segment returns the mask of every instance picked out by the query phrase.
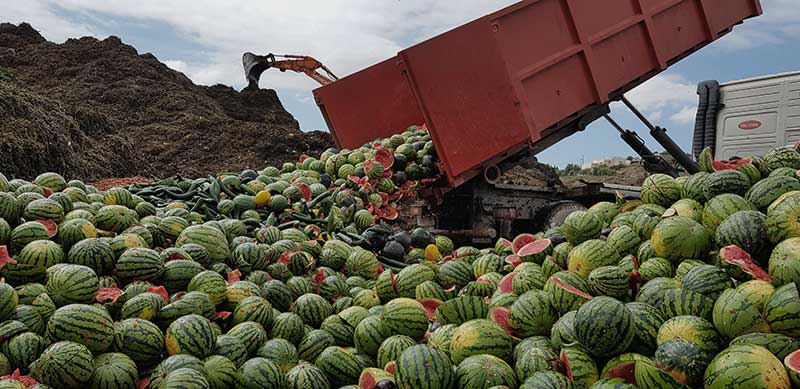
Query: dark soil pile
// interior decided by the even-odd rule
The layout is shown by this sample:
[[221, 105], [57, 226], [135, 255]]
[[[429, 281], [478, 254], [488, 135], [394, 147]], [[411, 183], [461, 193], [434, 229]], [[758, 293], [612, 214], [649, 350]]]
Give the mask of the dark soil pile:
[[169, 68], [149, 53], [141, 54], [115, 36], [100, 40], [89, 37], [69, 40], [62, 44], [48, 42], [28, 24], [13, 25], [0, 23], [0, 153], [0, 171], [13, 177], [30, 178], [40, 171], [55, 171], [71, 178], [92, 179], [130, 176], [161, 177], [173, 175], [200, 176], [249, 168], [259, 169], [268, 164], [278, 164], [296, 159], [301, 153], [319, 153], [333, 144], [330, 135], [322, 132], [301, 133], [297, 122], [283, 107], [274, 90], [263, 90], [239, 92], [222, 84], [210, 87], [194, 85], [185, 75]]

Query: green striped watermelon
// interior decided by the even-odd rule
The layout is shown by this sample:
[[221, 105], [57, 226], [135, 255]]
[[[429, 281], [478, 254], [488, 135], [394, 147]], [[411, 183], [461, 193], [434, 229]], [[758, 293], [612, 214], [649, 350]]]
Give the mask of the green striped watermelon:
[[310, 293], [306, 293], [296, 299], [293, 305], [292, 311], [302, 318], [304, 323], [313, 327], [318, 328], [324, 319], [332, 313], [332, 309], [330, 303], [322, 297], [318, 295]]
[[298, 355], [296, 347], [291, 343], [284, 339], [276, 338], [268, 340], [261, 345], [257, 352], [257, 356], [269, 359], [276, 363], [283, 372], [287, 372], [298, 363]]
[[715, 302], [713, 314], [713, 322], [720, 334], [730, 339], [746, 334], [756, 332], [769, 332], [770, 328], [757, 306], [748, 301], [745, 295], [740, 293], [733, 289], [728, 289], [723, 292]]
[[743, 387], [750, 388], [790, 388], [791, 384], [783, 364], [765, 348], [758, 346], [740, 345], [727, 348], [714, 357], [704, 374], [704, 387], [709, 388]]
[[210, 389], [224, 389], [234, 387], [237, 381], [237, 366], [229, 359], [220, 355], [212, 355], [204, 360], [204, 366], [207, 372], [206, 377]]
[[678, 316], [690, 315], [697, 316], [710, 321], [712, 318], [714, 303], [714, 299], [701, 293], [682, 288], [670, 289], [665, 291], [659, 307], [662, 314], [665, 318], [670, 318]]
[[101, 307], [82, 304], [70, 304], [57, 309], [47, 323], [47, 333], [53, 341], [73, 341], [84, 345], [95, 353], [101, 353], [108, 349], [114, 340], [115, 331], [113, 321], [107, 311]]
[[700, 317], [687, 315], [674, 317], [666, 320], [658, 330], [657, 341], [659, 345], [669, 340], [680, 339], [694, 343], [701, 347], [708, 355], [713, 355], [717, 353], [721, 344], [721, 339], [715, 327], [708, 321]]
[[766, 220], [767, 234], [772, 243], [776, 244], [786, 239], [794, 237], [800, 237], [800, 191], [794, 191], [788, 192], [778, 198], [768, 207]]
[[714, 299], [725, 290], [734, 287], [733, 282], [728, 274], [720, 268], [712, 265], [703, 265], [692, 268], [684, 277], [681, 282], [681, 288], [689, 290], [709, 296]]
[[737, 212], [745, 210], [755, 210], [755, 207], [748, 201], [736, 194], [728, 193], [723, 193], [711, 199], [706, 203], [702, 218], [703, 224], [709, 232], [710, 235], [714, 235], [718, 226], [729, 216]]
[[776, 289], [765, 303], [763, 310], [763, 314], [772, 331], [778, 333], [793, 337], [800, 337], [800, 297], [796, 283], [788, 283]]
[[79, 387], [89, 381], [94, 370], [92, 354], [90, 350], [81, 344], [67, 341], [62, 341], [51, 344], [30, 367], [31, 374], [38, 382], [54, 387]]
[[599, 372], [596, 364], [589, 354], [582, 348], [578, 345], [569, 347], [563, 347], [559, 358], [564, 367], [566, 375], [573, 384], [577, 387], [589, 387], [599, 379]]
[[747, 175], [737, 170], [721, 170], [710, 174], [703, 183], [703, 191], [706, 201], [710, 200], [715, 197], [721, 194], [726, 193], [734, 194], [744, 196], [751, 184]]
[[122, 205], [106, 205], [98, 210], [95, 215], [95, 225], [101, 230], [119, 233], [136, 223], [138, 215], [132, 210]]
[[[247, 347], [248, 355], [255, 355], [260, 347], [268, 338], [268, 334], [264, 328], [258, 323], [250, 321], [241, 323], [234, 326], [228, 330], [227, 335], [235, 336]], [[278, 336], [273, 336], [276, 338], [282, 338]]]
[[166, 350], [170, 355], [181, 354], [189, 354], [200, 358], [204, 358], [208, 356], [213, 352], [215, 345], [215, 338], [214, 331], [209, 320], [204, 317], [195, 314], [191, 314], [179, 318], [171, 323], [165, 334], [165, 345]]
[[654, 174], [647, 177], [642, 184], [641, 189], [641, 198], [644, 203], [657, 204], [666, 207], [678, 200], [681, 195], [681, 186], [676, 182], [674, 178], [664, 174]]
[[82, 265], [64, 264], [58, 264], [48, 268], [46, 289], [48, 294], [58, 306], [62, 306], [72, 303], [85, 303], [91, 301], [95, 296], [98, 290], [99, 281], [95, 272], [90, 268]]
[[11, 336], [6, 337], [6, 341], [2, 345], [2, 355], [6, 356], [11, 368], [18, 369], [27, 370], [29, 365], [37, 359], [50, 343], [41, 336], [24, 328], [24, 332]]
[[689, 258], [703, 258], [705, 255], [710, 243], [710, 239], [708, 234], [701, 224], [690, 218], [681, 216], [673, 216], [665, 219], [659, 222], [654, 229], [652, 235], [650, 242], [656, 256], [666, 258], [676, 262], [682, 259]]
[[202, 246], [207, 250], [209, 258], [213, 261], [220, 261], [228, 259], [230, 252], [228, 241], [224, 233], [218, 229], [206, 224], [190, 226], [184, 229], [177, 238], [175, 244], [178, 247], [182, 247], [187, 244], [196, 244]]
[[[424, 345], [417, 345], [406, 349], [398, 360], [396, 365], [395, 378], [398, 389], [435, 389], [450, 388], [455, 386], [458, 379], [457, 375], [453, 370], [449, 359], [445, 354], [440, 351], [432, 349]], [[420, 374], [423, 370], [426, 374]]]
[[324, 349], [317, 359], [315, 365], [327, 375], [329, 382], [335, 386], [342, 386], [350, 384], [354, 384], [358, 382], [361, 372], [364, 367], [355, 354], [352, 353], [343, 348], [335, 346], [331, 346]]
[[744, 250], [748, 253], [760, 263], [766, 263], [772, 248], [768, 238], [766, 220], [766, 215], [756, 211], [749, 210], [737, 212], [729, 216], [721, 223], [717, 229], [715, 238], [718, 247], [722, 247], [730, 245], [735, 245]]
[[324, 372], [313, 364], [302, 361], [297, 365], [295, 366], [286, 374], [288, 389], [303, 389], [311, 387], [323, 389], [327, 389], [331, 388], [330, 382]]
[[517, 387], [517, 378], [512, 368], [503, 360], [492, 355], [474, 355], [465, 359], [457, 366], [456, 371], [458, 382], [458, 386], [463, 388], [504, 386], [509, 387]]
[[163, 259], [155, 250], [135, 247], [125, 250], [119, 257], [116, 263], [115, 270], [116, 275], [125, 280], [146, 280], [144, 281], [154, 280], [162, 274], [164, 267], [164, 263]]
[[641, 240], [636, 232], [635, 233], [631, 227], [625, 225], [621, 225], [613, 229], [607, 238], [606, 242], [616, 250], [620, 255], [633, 254], [635, 253], [641, 242]]
[[[785, 193], [800, 190], [800, 181], [796, 178], [781, 176], [771, 176], [755, 183], [745, 195], [745, 199], [751, 202], [759, 210], [764, 211], [779, 197]], [[797, 177], [793, 169], [792, 173]]]
[[273, 325], [271, 329], [271, 336], [288, 340], [294, 344], [298, 344], [302, 339], [304, 335], [304, 325], [301, 317], [291, 312], [284, 312], [274, 317], [273, 321]]
[[214, 349], [213, 354], [223, 356], [232, 362], [235, 366], [237, 368], [243, 364], [248, 358], [248, 352], [247, 348], [239, 337], [225, 334], [217, 336]]
[[764, 161], [771, 170], [777, 169], [782, 167], [786, 167], [797, 170], [800, 169], [800, 155], [794, 149], [786, 148], [774, 148], [765, 153], [764, 158], [763, 156]]
[[509, 324], [516, 334], [523, 337], [527, 337], [535, 335], [545, 335], [549, 333], [551, 327], [556, 321], [558, 317], [558, 312], [554, 305], [550, 294], [541, 290], [531, 290], [519, 297], [512, 305], [510, 309]]
[[575, 319], [575, 337], [585, 349], [594, 355], [602, 357], [609, 357], [621, 353], [632, 343], [635, 331], [630, 311], [616, 299], [605, 296], [595, 297], [584, 304], [578, 309]]
[[[331, 346], [335, 346], [335, 341], [333, 337], [324, 330], [312, 330], [303, 336], [297, 347], [298, 355], [300, 359], [314, 363], [323, 350]], [[358, 352], [363, 352], [360, 348]], [[368, 320], [365, 319], [362, 323]], [[358, 326], [361, 327], [361, 322]], [[375, 355], [372, 353], [368, 355]], [[377, 351], [377, 345], [375, 349]]]
[[512, 353], [512, 339], [502, 327], [489, 320], [483, 319], [474, 319], [466, 322], [458, 326], [453, 333], [450, 346], [450, 357], [454, 363], [461, 363], [465, 358], [473, 355], [486, 354], [492, 355], [502, 358], [507, 358]]
[[586, 279], [590, 272], [596, 268], [603, 266], [613, 265], [619, 262], [621, 258], [618, 252], [611, 246], [604, 241], [596, 239], [590, 239], [576, 246], [570, 253], [568, 259], [568, 270], [577, 274]]
[[593, 213], [586, 211], [576, 211], [567, 216], [561, 228], [565, 238], [573, 245], [577, 245], [585, 241], [598, 237], [603, 226], [603, 222]]
[[164, 347], [163, 334], [157, 326], [149, 321], [135, 318], [114, 322], [114, 335], [113, 346], [114, 350], [123, 353], [129, 357], [140, 366], [151, 366], [160, 360]]
[[428, 328], [428, 317], [422, 304], [414, 300], [406, 298], [398, 298], [392, 300], [385, 305], [381, 316], [383, 320], [383, 324], [391, 333], [409, 336], [414, 339], [421, 339], [425, 334]]
[[397, 360], [404, 350], [416, 344], [415, 340], [405, 335], [393, 335], [386, 338], [381, 344], [377, 353], [377, 358], [378, 366], [386, 366], [389, 362]]
[[93, 362], [93, 372], [88, 384], [90, 388], [105, 389], [133, 389], [137, 388], [138, 372], [135, 362], [125, 354], [119, 353], [106, 353], [97, 356]]

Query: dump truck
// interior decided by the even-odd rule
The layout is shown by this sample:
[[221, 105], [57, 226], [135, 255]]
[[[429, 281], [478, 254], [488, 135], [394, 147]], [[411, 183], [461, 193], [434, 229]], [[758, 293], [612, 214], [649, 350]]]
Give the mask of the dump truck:
[[800, 72], [787, 72], [721, 83], [715, 80], [703, 81], [698, 84], [697, 93], [699, 97], [692, 148], [693, 155], [697, 157], [704, 147], [712, 147], [715, 158], [725, 160], [738, 157], [742, 158], [754, 155], [762, 156], [771, 148], [796, 145], [800, 140]]
[[[507, 170], [530, 162], [540, 152], [587, 127], [593, 121], [605, 117], [619, 130], [623, 140], [641, 155], [651, 168], [678, 175], [655, 156], [634, 131], [620, 127], [610, 115], [609, 103], [620, 100], [649, 127], [651, 135], [690, 173], [697, 171], [697, 164], [669, 138], [665, 129], [649, 122], [623, 94], [726, 34], [747, 19], [762, 14], [759, 0], [524, 0], [400, 51], [394, 56], [355, 73], [325, 83], [313, 91], [316, 102], [339, 148], [356, 148], [379, 137], [387, 137], [417, 123], [426, 125], [438, 155], [443, 178], [421, 191], [426, 201], [406, 209], [411, 224], [438, 228], [436, 232], [481, 243], [493, 241], [497, 236], [512, 237], [517, 232], [558, 226], [570, 212], [618, 194], [635, 197], [639, 188], [594, 183], [580, 188], [538, 188], [500, 184], [497, 179]], [[250, 56], [249, 68], [261, 71]], [[243, 63], [248, 70], [247, 53]]]

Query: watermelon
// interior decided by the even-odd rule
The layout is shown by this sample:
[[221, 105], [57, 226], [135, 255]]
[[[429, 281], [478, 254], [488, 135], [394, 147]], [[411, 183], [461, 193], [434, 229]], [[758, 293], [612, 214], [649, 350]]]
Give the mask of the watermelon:
[[57, 309], [47, 323], [47, 333], [53, 341], [73, 341], [84, 345], [95, 353], [101, 353], [108, 349], [114, 340], [115, 331], [113, 321], [110, 315], [104, 308], [82, 304], [70, 304]]
[[136, 223], [138, 215], [132, 210], [122, 205], [106, 205], [98, 210], [95, 215], [95, 225], [101, 230], [119, 233]]
[[746, 281], [754, 279], [770, 282], [774, 281], [771, 276], [754, 262], [751, 256], [745, 251], [735, 245], [730, 245], [721, 248], [718, 254], [720, 265], [731, 277], [739, 281]]
[[227, 259], [230, 255], [229, 245], [225, 234], [220, 230], [209, 225], [204, 224], [190, 226], [184, 229], [177, 238], [175, 242], [176, 247], [181, 247], [187, 244], [196, 244], [202, 246], [207, 250], [209, 258], [213, 261], [221, 261]]
[[269, 359], [257, 357], [248, 360], [239, 367], [237, 374], [238, 378], [237, 387], [250, 389], [263, 388], [282, 388], [287, 387], [288, 383], [286, 377], [277, 364]]
[[674, 268], [671, 261], [661, 257], [652, 257], [640, 264], [638, 271], [642, 282], [647, 282], [653, 279], [661, 277], [671, 277], [674, 273]]
[[553, 371], [540, 371], [535, 373], [521, 384], [520, 389], [530, 389], [551, 388], [555, 389], [564, 388], [573, 388], [572, 382], [563, 374]]
[[763, 314], [770, 327], [773, 332], [793, 337], [800, 337], [800, 296], [798, 293], [797, 284], [793, 283], [789, 283], [777, 288], [772, 294], [766, 302], [763, 309]]
[[389, 362], [394, 361], [401, 355], [404, 350], [416, 344], [416, 342], [410, 337], [403, 335], [393, 335], [386, 338], [381, 344], [377, 353], [377, 358], [378, 366], [386, 366]]
[[[800, 191], [800, 181], [796, 178], [781, 176], [771, 176], [755, 183], [748, 191], [745, 195], [745, 199], [749, 201], [758, 209], [765, 212], [769, 206], [779, 197], [784, 194], [793, 191]], [[797, 177], [795, 171], [792, 170], [794, 177]]]
[[767, 234], [772, 243], [777, 244], [786, 239], [794, 237], [800, 237], [800, 192], [796, 191], [792, 192], [788, 192], [776, 199], [768, 208], [766, 222]]
[[490, 387], [500, 385], [510, 387], [517, 387], [517, 378], [512, 368], [503, 360], [494, 356], [493, 355], [479, 355], [471, 356], [462, 361], [456, 368], [456, 372], [458, 379], [458, 385], [463, 388], [472, 387]]
[[763, 306], [775, 290], [775, 287], [769, 282], [761, 280], [752, 280], [739, 284], [736, 288], [737, 291], [745, 295], [748, 301], [757, 306], [759, 310], [763, 310]]
[[604, 295], [623, 300], [630, 298], [631, 274], [619, 266], [604, 266], [592, 270], [587, 279], [590, 288], [593, 295]]
[[728, 347], [713, 358], [704, 374], [704, 387], [709, 388], [744, 387], [753, 388], [790, 388], [791, 384], [783, 364], [765, 348], [758, 346], [742, 345]]
[[300, 316], [304, 323], [313, 327], [318, 328], [324, 319], [332, 313], [332, 309], [330, 303], [322, 297], [315, 294], [307, 293], [297, 298], [294, 303], [293, 308], [293, 312]]
[[718, 267], [711, 265], [703, 265], [692, 268], [683, 278], [681, 284], [681, 288], [706, 295], [714, 299], [725, 290], [733, 287], [733, 282], [728, 274], [723, 270]]
[[772, 282], [776, 286], [781, 286], [790, 283], [800, 283], [800, 238], [790, 238], [781, 242], [775, 247], [770, 256], [768, 261], [769, 267], [769, 272]]
[[576, 341], [574, 327], [574, 320], [577, 311], [569, 311], [558, 319], [551, 329], [550, 342], [555, 349], [560, 349], [563, 345], [570, 344]]
[[[396, 384], [398, 389], [434, 389], [454, 387], [459, 378], [453, 370], [449, 357], [440, 351], [430, 348], [425, 345], [416, 345], [405, 350], [401, 355], [396, 364], [395, 376]], [[420, 371], [424, 371], [426, 374], [419, 374]]]
[[85, 303], [91, 301], [97, 293], [99, 281], [95, 272], [90, 268], [82, 265], [64, 264], [59, 264], [49, 267], [46, 273], [48, 273], [46, 289], [48, 294], [57, 305], [61, 306], [73, 303]]
[[323, 389], [328, 389], [331, 387], [327, 377], [322, 370], [310, 363], [302, 361], [286, 373], [287, 383], [289, 389], [302, 389], [311, 387]]
[[655, 255], [669, 259], [675, 262], [687, 258], [702, 258], [708, 249], [710, 243], [710, 239], [707, 233], [701, 224], [692, 219], [682, 216], [675, 216], [664, 219], [658, 223], [653, 231], [650, 243], [653, 248]]
[[381, 315], [384, 324], [391, 333], [409, 336], [414, 339], [421, 339], [425, 334], [428, 328], [428, 317], [422, 304], [414, 300], [406, 298], [397, 298], [387, 303]]
[[604, 241], [596, 239], [590, 239], [576, 246], [570, 253], [568, 259], [568, 270], [577, 274], [586, 279], [590, 272], [596, 268], [603, 266], [614, 265], [621, 259], [619, 253], [611, 246]]
[[702, 382], [704, 372], [710, 360], [703, 350], [698, 346], [691, 342], [680, 339], [667, 341], [659, 345], [653, 357], [656, 366], [673, 376], [677, 380], [684, 384], [694, 387], [698, 385]]
[[613, 229], [607, 238], [606, 242], [616, 250], [621, 255], [634, 254], [641, 242], [641, 240], [636, 232], [635, 233], [631, 227], [625, 225], [621, 225]]
[[703, 207], [699, 202], [693, 199], [680, 199], [671, 205], [665, 212], [662, 217], [666, 218], [674, 216], [683, 216], [694, 220], [700, 222], [702, 217]]
[[701, 317], [707, 320], [711, 320], [714, 302], [714, 299], [702, 294], [688, 289], [679, 288], [666, 290], [661, 301], [660, 310], [662, 314], [665, 318], [669, 318], [686, 315], [691, 315]]
[[764, 161], [767, 165], [772, 170], [784, 167], [790, 168], [796, 170], [800, 169], [800, 154], [798, 154], [796, 150], [789, 148], [773, 148], [765, 153], [764, 158], [763, 156]]
[[721, 339], [714, 325], [702, 318], [695, 316], [688, 315], [684, 316], [676, 316], [665, 321], [659, 329], [656, 340], [658, 345], [670, 340], [681, 339], [697, 344], [704, 351], [709, 355], [713, 355], [717, 353], [721, 344]]
[[730, 339], [734, 338], [741, 335], [757, 332], [770, 332], [770, 326], [762, 316], [759, 308], [748, 301], [745, 295], [733, 289], [728, 289], [723, 292], [715, 302], [713, 314], [713, 323], [721, 335]]
[[224, 356], [216, 355], [212, 355], [204, 360], [204, 366], [207, 373], [206, 378], [211, 389], [220, 389], [232, 387], [234, 386], [237, 380], [237, 366], [230, 360]]
[[97, 356], [93, 362], [93, 372], [88, 383], [90, 388], [116, 388], [135, 389], [137, 386], [138, 372], [136, 365], [133, 360], [124, 354], [120, 353], [106, 353]]
[[257, 356], [269, 359], [276, 363], [283, 372], [287, 372], [298, 363], [298, 356], [296, 347], [291, 343], [285, 339], [275, 338], [264, 342], [257, 351]]
[[561, 227], [562, 232], [569, 243], [573, 245], [577, 245], [585, 241], [598, 237], [603, 226], [603, 221], [593, 213], [586, 211], [575, 211], [568, 215]]
[[473, 355], [486, 354], [492, 355], [504, 359], [511, 355], [512, 349], [512, 339], [502, 327], [489, 320], [483, 319], [474, 319], [466, 322], [457, 327], [453, 333], [450, 346], [450, 357], [454, 363], [460, 363], [466, 358]]
[[749, 333], [751, 334], [742, 335], [730, 341], [730, 346], [743, 345], [752, 345], [765, 347], [780, 360], [784, 359], [788, 355], [799, 348], [800, 348], [800, 342], [797, 340], [784, 335], [771, 333]]
[[659, 328], [664, 323], [665, 319], [659, 310], [651, 305], [639, 302], [626, 303], [626, 307], [631, 314], [634, 331], [634, 339], [632, 343], [632, 347], [645, 353], [650, 354], [656, 349], [657, 343], [656, 341]]
[[332, 346], [324, 349], [317, 359], [315, 365], [324, 372], [331, 384], [335, 386], [342, 386], [350, 384], [354, 384], [358, 382], [363, 366], [357, 357], [352, 353], [341, 347]]
[[115, 322], [114, 325], [114, 332], [113, 349], [128, 356], [139, 366], [149, 366], [154, 364], [160, 360], [164, 346], [163, 334], [159, 328], [151, 322], [146, 320], [133, 318]]
[[[227, 335], [237, 337], [245, 346], [248, 352], [248, 355], [255, 355], [260, 347], [268, 338], [267, 331], [258, 323], [250, 321], [241, 323], [234, 326], [228, 330]], [[288, 340], [293, 344], [296, 342], [288, 339], [280, 334], [276, 333], [276, 328], [273, 328], [273, 338], [280, 338]]]
[[538, 290], [531, 290], [519, 297], [511, 306], [510, 311], [509, 324], [516, 334], [523, 337], [548, 334], [552, 326], [557, 320], [558, 312], [552, 302], [551, 295], [544, 291]]
[[57, 263], [64, 262], [64, 252], [61, 245], [55, 242], [48, 240], [37, 240], [27, 244], [19, 253], [17, 257], [17, 264], [35, 266], [47, 268]]
[[630, 311], [616, 299], [605, 296], [598, 296], [583, 304], [578, 310], [575, 319], [575, 334], [576, 338], [584, 348], [592, 354], [601, 357], [611, 357], [624, 351], [632, 343], [635, 331]]
[[87, 383], [90, 379], [94, 370], [92, 353], [87, 347], [80, 344], [68, 341], [61, 341], [51, 344], [30, 367], [31, 374], [38, 382], [54, 387], [78, 387]]
[[126, 280], [143, 280], [145, 281], [154, 280], [162, 274], [164, 267], [164, 260], [156, 251], [148, 248], [135, 247], [125, 250], [118, 258], [115, 269], [117, 276]]
[[171, 323], [165, 333], [165, 340], [166, 350], [170, 355], [181, 354], [189, 354], [199, 358], [204, 358], [208, 356], [213, 352], [215, 345], [215, 338], [214, 331], [209, 320], [204, 317], [195, 314], [191, 314], [179, 318]]
[[550, 301], [553, 306], [558, 312], [563, 314], [569, 311], [578, 309], [585, 301], [591, 298], [589, 291], [589, 284], [576, 273], [561, 271], [552, 275], [545, 284], [544, 290], [550, 297]]
[[736, 170], [721, 170], [710, 174], [703, 183], [703, 193], [707, 201], [723, 193], [729, 193], [744, 196], [747, 191], [750, 187], [750, 180], [746, 174]]
[[213, 354], [222, 356], [231, 361], [236, 368], [242, 365], [248, 358], [248, 351], [242, 340], [238, 337], [226, 334], [217, 336]]
[[701, 152], [698, 157], [698, 164], [702, 172], [711, 173], [715, 171], [713, 164], [714, 161], [713, 156], [712, 148], [710, 146], [706, 146]]
[[559, 358], [563, 366], [567, 376], [572, 383], [578, 388], [590, 386], [599, 379], [599, 372], [596, 364], [589, 354], [579, 346], [563, 347]]
[[[294, 344], [298, 344], [302, 339], [304, 335], [304, 326], [302, 318], [295, 314], [290, 312], [285, 312], [273, 317], [273, 325], [271, 329], [271, 336], [288, 340]], [[258, 324], [253, 322], [246, 322], [238, 325], [243, 325], [246, 323]]]
[[36, 185], [47, 188], [54, 192], [59, 192], [65, 189], [67, 185], [66, 180], [62, 176], [57, 173], [51, 172], [47, 172], [39, 175], [31, 182]]
[[664, 174], [654, 174], [647, 177], [642, 184], [641, 189], [641, 198], [644, 203], [660, 205], [666, 207], [678, 200], [681, 195], [681, 186], [676, 182], [674, 178]]
[[705, 206], [702, 219], [704, 225], [712, 237], [716, 232], [717, 227], [729, 216], [737, 212], [747, 210], [755, 210], [755, 207], [748, 201], [738, 195], [730, 193], [727, 193], [716, 196], [709, 200]]
[[27, 370], [29, 365], [37, 359], [50, 343], [41, 336], [33, 332], [27, 331], [27, 328], [22, 328], [21, 331], [26, 331], [15, 335], [7, 336], [5, 341], [2, 346], [2, 355], [7, 357], [7, 362], [9, 368], [13, 367], [19, 369]]
[[717, 229], [715, 239], [718, 247], [722, 247], [730, 245], [736, 245], [748, 253], [760, 263], [765, 263], [772, 249], [767, 236], [766, 216], [760, 212], [751, 210], [737, 212], [729, 216], [721, 223]]

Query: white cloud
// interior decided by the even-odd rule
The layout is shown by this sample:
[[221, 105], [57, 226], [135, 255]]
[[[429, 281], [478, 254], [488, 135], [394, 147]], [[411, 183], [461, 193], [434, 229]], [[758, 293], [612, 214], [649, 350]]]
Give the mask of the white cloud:
[[693, 106], [686, 106], [681, 109], [677, 112], [670, 116], [670, 120], [674, 121], [681, 124], [690, 124], [694, 122], [696, 117], [697, 109], [697, 105]]
[[638, 108], [645, 113], [652, 122], [657, 122], [665, 117], [684, 124], [690, 110], [697, 110], [691, 106], [697, 104], [696, 84], [687, 80], [682, 76], [674, 74], [663, 74], [655, 77], [638, 86], [625, 95]]
[[1, 22], [10, 22], [16, 24], [23, 22], [28, 22], [44, 36], [51, 41], [58, 42], [62, 42], [69, 38], [90, 35], [96, 35], [94, 30], [91, 25], [80, 23], [76, 23], [65, 19], [56, 13], [52, 7], [41, 1], [26, 1], [3, 1], [2, 8], [2, 18]]
[[729, 34], [720, 40], [717, 47], [727, 50], [746, 50], [765, 45], [778, 45], [786, 42], [800, 40], [800, 5], [797, 0], [761, 0], [763, 12], [761, 16], [747, 20], [744, 24], [734, 27], [734, 33]]
[[[238, 86], [245, 84], [240, 58], [243, 52], [311, 55], [322, 61], [340, 77], [392, 56], [411, 42], [416, 42], [513, 3], [515, 0], [461, 0], [456, 2], [416, 0], [391, 1], [357, 0], [312, 0], [287, 2], [240, 0], [227, 1], [197, 0], [158, 1], [154, 0], [116, 0], [100, 1], [78, 0], [10, 0], [21, 10], [28, 8], [44, 9], [56, 7], [83, 15], [82, 22], [103, 24], [104, 16], [132, 18], [147, 22], [167, 23], [183, 37], [198, 43], [208, 51], [205, 61], [193, 62], [183, 58], [173, 58], [173, 64], [198, 84], [221, 83]], [[262, 87], [309, 92], [318, 85], [303, 75], [265, 71], [261, 83]], [[45, 29], [51, 24], [66, 23], [63, 19], [50, 18], [35, 22]]]
[[188, 69], [188, 65], [185, 61], [179, 60], [162, 60], [162, 62], [170, 68], [177, 71], [185, 74], [186, 73]]

